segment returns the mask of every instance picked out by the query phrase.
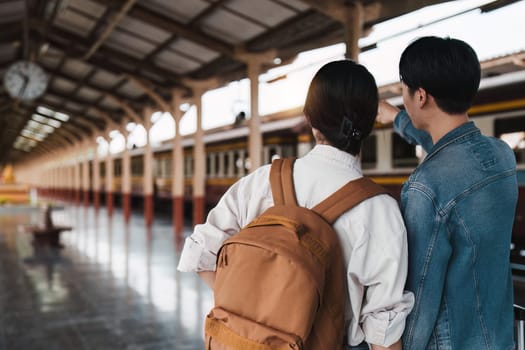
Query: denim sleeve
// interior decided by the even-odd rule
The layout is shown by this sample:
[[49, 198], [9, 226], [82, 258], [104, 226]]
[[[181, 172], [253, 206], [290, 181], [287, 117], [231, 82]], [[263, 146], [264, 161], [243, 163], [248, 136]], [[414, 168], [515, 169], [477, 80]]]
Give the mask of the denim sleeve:
[[425, 131], [415, 128], [405, 110], [401, 110], [397, 115], [394, 121], [394, 128], [395, 132], [399, 134], [404, 140], [411, 144], [416, 145], [421, 145], [428, 154], [433, 146], [433, 143], [430, 135]]
[[419, 350], [427, 348], [439, 314], [446, 277], [447, 269], [452, 250], [443, 220], [434, 204], [433, 198], [430, 189], [419, 183], [411, 183], [403, 196], [403, 214], [407, 228], [407, 232], [409, 252], [409, 270], [406, 288], [415, 294], [415, 302], [413, 310], [407, 319], [407, 323], [403, 337], [403, 349], [414, 350]]

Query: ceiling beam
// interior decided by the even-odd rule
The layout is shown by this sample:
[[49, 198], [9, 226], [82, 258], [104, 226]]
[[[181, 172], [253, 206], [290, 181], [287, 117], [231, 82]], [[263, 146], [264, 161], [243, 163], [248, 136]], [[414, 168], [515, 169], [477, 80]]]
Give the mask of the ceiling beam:
[[[129, 16], [160, 28], [168, 32], [177, 34], [212, 50], [231, 57], [235, 57], [235, 47], [218, 39], [205, 34], [199, 29], [195, 27], [191, 28], [187, 27], [185, 24], [179, 23], [166, 16], [157, 13], [139, 4], [132, 9], [129, 13]], [[99, 2], [103, 0], [95, 0]]]
[[132, 119], [135, 123], [139, 124], [143, 124], [145, 122], [144, 121], [136, 111], [132, 108], [125, 102], [119, 99], [115, 96], [108, 94], [107, 96], [120, 106], [120, 107], [125, 113], [125, 115]]
[[[86, 87], [98, 92], [103, 96], [109, 94], [113, 95], [122, 100], [133, 104], [145, 102], [143, 101], [130, 99], [130, 98], [118, 93], [112, 89], [103, 88], [83, 80], [88, 80], [87, 76], [92, 75], [89, 72], [86, 76], [79, 81], [83, 82], [69, 94], [73, 97], [82, 87]], [[79, 80], [63, 72], [57, 72], [56, 76], [73, 83], [75, 83]], [[125, 74], [127, 80], [129, 80], [132, 78], [137, 79], [132, 75]], [[98, 102], [88, 101], [84, 101], [93, 104], [98, 104]]]
[[[124, 73], [133, 74], [137, 74], [134, 70], [127, 68], [127, 66], [136, 67], [141, 64], [141, 60], [122, 52], [105, 46], [97, 50], [89, 59], [85, 61], [98, 68], [107, 70], [115, 74], [120, 74]], [[49, 30], [47, 38], [51, 43], [62, 51], [68, 52], [68, 56], [82, 60], [84, 53], [89, 49], [89, 45], [84, 38], [56, 27]], [[173, 84], [177, 84], [180, 80], [180, 76], [173, 72], [162, 68], [156, 65], [149, 65], [140, 69], [165, 79]], [[112, 64], [108, 57], [112, 58], [117, 61], [122, 63], [122, 65]], [[63, 42], [67, 40], [67, 44]]]
[[83, 57], [83, 60], [88, 60], [98, 49], [107, 39], [112, 32], [113, 32], [115, 28], [121, 21], [126, 15], [133, 6], [137, 0], [127, 0], [123, 5], [119, 12], [115, 14], [115, 15], [110, 22], [106, 28], [103, 33], [100, 34], [96, 42], [94, 42], [87, 52]]
[[164, 111], [169, 112], [172, 114], [172, 109], [168, 102], [167, 102], [158, 94], [154, 91], [153, 87], [149, 86], [141, 80], [132, 76], [127, 77], [140, 87], [154, 102], [156, 102], [159, 107]]

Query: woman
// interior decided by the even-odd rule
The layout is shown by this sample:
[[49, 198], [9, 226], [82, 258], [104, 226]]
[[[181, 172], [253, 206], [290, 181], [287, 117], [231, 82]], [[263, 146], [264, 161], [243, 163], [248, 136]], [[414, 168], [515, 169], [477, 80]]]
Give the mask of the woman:
[[[347, 324], [347, 336], [345, 340], [349, 349], [359, 344], [355, 349], [368, 349], [367, 342], [375, 349], [401, 349], [400, 341], [406, 318], [413, 304], [413, 295], [403, 291], [407, 270], [407, 256], [406, 233], [397, 202], [387, 195], [379, 195], [366, 200], [342, 215], [333, 225], [340, 240], [346, 264], [348, 290], [345, 313]], [[363, 177], [358, 157], [362, 140], [370, 134], [377, 113], [378, 95], [374, 78], [364, 67], [349, 60], [329, 62], [317, 72], [310, 85], [304, 108], [304, 112], [317, 144], [308, 154], [296, 160], [293, 172], [297, 203], [310, 209], [348, 182]], [[212, 287], [215, 276], [215, 256], [221, 244], [273, 204], [269, 180], [269, 165], [265, 165], [235, 183], [225, 194], [214, 209], [210, 211], [206, 223], [196, 226], [192, 235], [187, 238], [178, 267], [182, 271], [196, 271]]]

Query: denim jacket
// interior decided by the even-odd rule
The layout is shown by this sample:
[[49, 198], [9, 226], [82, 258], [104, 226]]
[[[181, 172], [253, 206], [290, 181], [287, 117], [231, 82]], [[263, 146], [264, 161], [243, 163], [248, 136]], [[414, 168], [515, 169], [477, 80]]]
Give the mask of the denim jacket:
[[473, 122], [468, 122], [449, 132], [434, 145], [426, 132], [415, 129], [405, 111], [401, 111], [396, 117], [394, 125], [396, 131], [409, 142], [421, 144], [428, 153], [425, 159], [415, 170], [404, 185], [401, 194], [402, 210], [407, 228], [409, 253], [409, 266], [407, 288], [415, 294], [415, 306], [408, 318], [403, 338], [403, 348], [407, 350], [483, 350], [508, 350], [514, 348], [513, 331], [513, 285], [509, 258], [512, 227], [518, 195], [515, 157], [510, 148], [503, 142], [495, 138], [483, 136]]

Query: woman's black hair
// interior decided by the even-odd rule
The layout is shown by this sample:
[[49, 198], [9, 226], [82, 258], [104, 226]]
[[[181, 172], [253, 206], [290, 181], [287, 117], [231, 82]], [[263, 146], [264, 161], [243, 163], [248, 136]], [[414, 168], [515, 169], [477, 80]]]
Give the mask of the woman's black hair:
[[362, 140], [369, 135], [372, 130], [377, 113], [378, 105], [378, 92], [374, 77], [370, 73], [365, 67], [350, 60], [343, 60], [327, 63], [317, 72], [310, 85], [304, 107], [304, 113], [312, 127], [320, 131], [331, 145], [354, 155], [359, 154]]

